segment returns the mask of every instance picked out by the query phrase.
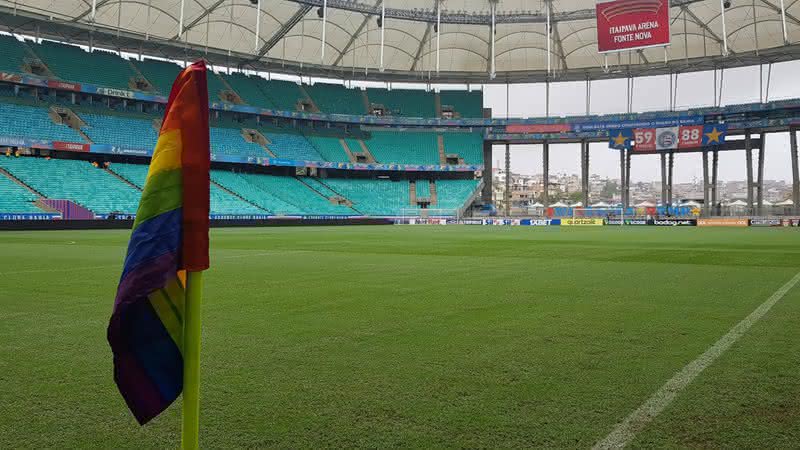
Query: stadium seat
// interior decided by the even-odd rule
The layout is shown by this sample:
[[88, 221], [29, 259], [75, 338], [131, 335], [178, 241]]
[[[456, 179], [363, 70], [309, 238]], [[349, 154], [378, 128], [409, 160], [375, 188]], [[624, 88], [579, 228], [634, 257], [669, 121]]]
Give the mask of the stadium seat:
[[278, 133], [266, 130], [261, 130], [265, 137], [270, 141], [267, 146], [277, 157], [282, 158], [299, 161], [323, 161], [325, 160], [308, 140], [307, 138], [300, 134], [282, 133]]
[[0, 166], [48, 198], [71, 200], [89, 209], [97, 214], [119, 213], [132, 214], [136, 212], [140, 195], [140, 191], [102, 169], [94, 167], [88, 162], [76, 160], [34, 158], [30, 157], [21, 157], [17, 158], [0, 158]]
[[[314, 146], [318, 153], [322, 156], [323, 160], [337, 162], [350, 162], [349, 158], [342, 146], [339, 138], [331, 137], [309, 136], [308, 137], [309, 142]], [[351, 146], [351, 151], [353, 150]]]
[[463, 159], [465, 164], [483, 164], [483, 138], [480, 133], [449, 132], [451, 133], [442, 133], [444, 142], [445, 154], [457, 154]]
[[[212, 184], [210, 188], [210, 213], [218, 215], [263, 215], [268, 212], [252, 205]], [[144, 186], [149, 166], [142, 164], [111, 163], [109, 169], [142, 189]], [[227, 172], [214, 170], [212, 173], [212, 179], [219, 174], [224, 174]]]
[[403, 210], [413, 209], [409, 202], [410, 194], [408, 181], [399, 181], [363, 179], [347, 179], [329, 178], [322, 181], [327, 185], [353, 202], [353, 208], [366, 215], [377, 216], [399, 216], [403, 214]]
[[141, 61], [132, 60], [131, 61], [148, 81], [164, 96], [168, 96], [170, 92], [172, 84], [182, 69], [176, 64], [169, 62], [151, 59], [145, 59]]
[[[0, 173], [0, 213], [40, 213], [44, 212], [36, 206], [34, 202], [39, 198], [34, 194], [11, 179]], [[0, 159], [5, 159], [5, 157], [0, 157]]]
[[261, 88], [264, 86], [263, 79], [257, 76], [249, 76], [239, 73], [234, 73], [230, 75], [222, 75], [228, 83], [241, 97], [247, 104], [264, 108], [273, 109], [275, 106], [269, 96], [267, 96]]
[[475, 91], [471, 92], [461, 91], [443, 90], [439, 92], [441, 104], [444, 105], [452, 106], [461, 118], [479, 118], [483, 117], [483, 96], [481, 91]]
[[417, 199], [424, 198], [431, 198], [430, 181], [428, 180], [417, 180], [415, 183], [416, 195]]
[[434, 207], [438, 209], [458, 209], [464, 206], [469, 197], [474, 193], [480, 183], [476, 180], [436, 180], [435, 184], [438, 198], [438, 203]]
[[401, 131], [371, 131], [372, 137], [366, 142], [367, 146], [377, 162], [387, 164], [391, 163], [400, 164], [440, 164], [436, 134], [431, 132]]
[[47, 108], [9, 103], [0, 101], [0, 135], [8, 136], [71, 142], [86, 142], [78, 132], [66, 125], [54, 123], [50, 117]]
[[67, 81], [81, 82], [94, 84], [99, 86], [130, 90], [130, 82], [138, 76], [127, 60], [107, 51], [99, 50], [89, 53], [81, 48], [76, 46], [48, 41], [44, 41], [40, 44], [31, 44], [33, 50], [56, 76]]
[[154, 149], [159, 134], [153, 126], [153, 118], [147, 119], [143, 117], [137, 118], [131, 118], [118, 115], [106, 115], [93, 113], [79, 112], [80, 117], [89, 125], [82, 129], [93, 142], [142, 149]]
[[353, 215], [354, 211], [347, 206], [334, 204], [322, 195], [294, 177], [213, 171], [212, 179], [221, 185], [235, 192], [253, 203], [278, 215]]
[[0, 35], [0, 71], [15, 73], [22, 73], [25, 59], [32, 57], [19, 40], [12, 36]]
[[317, 83], [310, 86], [305, 86], [305, 89], [321, 112], [356, 115], [365, 115], [366, 113], [361, 89], [349, 89], [341, 85], [337, 85], [325, 83]]
[[431, 118], [436, 117], [436, 111], [434, 94], [430, 92], [426, 92], [422, 90], [402, 89], [391, 90], [372, 88], [367, 88], [367, 94], [371, 104], [381, 104], [387, 109], [386, 113], [394, 116], [409, 117]]

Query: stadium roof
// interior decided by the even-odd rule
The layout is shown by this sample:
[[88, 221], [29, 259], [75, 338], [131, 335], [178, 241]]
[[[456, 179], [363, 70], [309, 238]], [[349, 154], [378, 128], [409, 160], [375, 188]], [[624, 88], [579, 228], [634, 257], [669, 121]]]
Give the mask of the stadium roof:
[[[671, 0], [671, 45], [666, 52], [660, 47], [609, 55], [606, 69], [604, 57], [597, 50], [594, 4], [593, 0], [498, 0], [496, 4], [495, 63], [496, 77], [491, 80], [491, 0], [442, 0], [440, 34], [436, 36], [437, 0], [384, 0], [331, 0], [327, 0], [324, 57], [322, 50], [323, 19], [321, 7], [324, 0], [261, 0], [260, 14], [255, 4], [260, 0], [96, 0], [96, 14], [92, 14], [92, 0], [0, 0], [0, 26], [11, 31], [85, 44], [89, 44], [180, 59], [204, 56], [213, 63], [329, 78], [424, 82], [469, 82], [473, 83], [576, 80], [659, 74], [777, 62], [800, 58], [800, 0], [732, 0], [724, 15], [728, 54], [723, 56], [723, 24], [720, 0]], [[546, 28], [548, 4], [552, 26], [549, 76], [547, 69], [548, 42]], [[383, 72], [381, 67], [381, 29], [377, 22], [385, 5]], [[440, 73], [435, 74], [438, 36]]]

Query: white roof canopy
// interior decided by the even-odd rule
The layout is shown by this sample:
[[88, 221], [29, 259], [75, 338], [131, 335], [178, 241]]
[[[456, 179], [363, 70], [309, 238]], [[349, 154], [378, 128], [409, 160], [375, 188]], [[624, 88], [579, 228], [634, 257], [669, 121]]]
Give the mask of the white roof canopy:
[[[441, 22], [436, 33], [437, 0], [327, 0], [327, 13], [323, 22], [322, 0], [97, 0], [94, 15], [91, 0], [26, 0], [22, 2], [0, 1], [0, 24], [9, 30], [34, 35], [37, 29], [42, 35], [86, 44], [91, 31], [96, 45], [129, 49], [157, 49], [165, 56], [175, 57], [185, 52], [191, 57], [205, 56], [220, 65], [229, 57], [232, 65], [247, 63], [257, 68], [340, 78], [367, 78], [415, 81], [473, 81], [483, 82], [530, 81], [620, 77], [630, 74], [664, 73], [795, 59], [800, 55], [800, 1], [787, 1], [784, 21], [778, 1], [735, 1], [724, 13], [726, 33], [723, 37], [723, 17], [718, 0], [671, 0], [671, 44], [666, 50], [659, 47], [608, 55], [609, 70], [604, 70], [605, 58], [597, 51], [594, 3], [586, 0], [497, 0], [494, 47], [496, 78], [488, 78], [492, 67], [491, 0], [441, 0]], [[548, 3], [550, 7], [551, 34], [547, 34]], [[385, 5], [384, 29], [377, 23]], [[726, 41], [729, 53], [724, 56], [723, 47]], [[441, 73], [436, 76], [437, 59]]]

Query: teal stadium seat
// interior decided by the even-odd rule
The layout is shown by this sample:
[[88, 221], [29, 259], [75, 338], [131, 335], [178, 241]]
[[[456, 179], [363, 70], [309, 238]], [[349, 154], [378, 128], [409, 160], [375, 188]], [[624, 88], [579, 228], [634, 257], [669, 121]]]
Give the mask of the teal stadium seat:
[[438, 202], [435, 208], [442, 209], [458, 209], [464, 206], [466, 202], [475, 191], [479, 185], [479, 181], [475, 180], [436, 180], [436, 186]]
[[179, 65], [169, 62], [151, 59], [145, 59], [142, 61], [130, 60], [148, 81], [152, 84], [154, 88], [164, 96], [168, 96], [170, 92], [172, 84], [182, 69]]
[[34, 106], [19, 105], [10, 103], [0, 102], [0, 135], [70, 142], [85, 142], [81, 135], [67, 125], [54, 123], [48, 114], [48, 109]]
[[216, 171], [211, 175], [214, 181], [238, 193], [250, 201], [278, 215], [352, 215], [356, 213], [347, 206], [333, 204], [328, 199], [311, 189], [304, 183], [293, 177]]
[[444, 90], [440, 92], [440, 99], [441, 105], [448, 105], [453, 107], [459, 114], [461, 118], [483, 118], [483, 96], [481, 91], [471, 91], [473, 92]]
[[464, 159], [465, 164], [474, 164], [476, 165], [483, 164], [483, 136], [479, 133], [473, 132], [469, 133], [463, 132], [451, 132], [447, 133], [442, 133], [444, 141], [445, 154], [457, 154]]
[[405, 117], [432, 118], [436, 117], [435, 97], [433, 93], [421, 90], [403, 89], [388, 90], [384, 89], [368, 88], [367, 93], [371, 104], [381, 104], [388, 110], [390, 115]]
[[262, 134], [269, 140], [267, 146], [277, 157], [299, 161], [323, 161], [325, 160], [308, 140], [306, 137], [300, 134], [278, 133], [262, 130]]
[[220, 76], [211, 70], [207, 70], [207, 75], [208, 93], [210, 102], [224, 102], [223, 98], [220, 96], [220, 92], [230, 89], [226, 86], [220, 78]]
[[89, 83], [104, 87], [108, 87], [129, 90], [131, 79], [135, 79], [137, 75], [128, 61], [107, 51], [99, 50], [89, 53], [81, 48], [76, 46], [48, 41], [44, 41], [39, 45], [31, 44], [34, 51], [54, 74], [63, 80], [77, 82]]
[[92, 141], [96, 143], [126, 146], [133, 148], [154, 150], [159, 133], [153, 126], [153, 119], [137, 118], [131, 118], [114, 115], [106, 115], [81, 112], [80, 116], [89, 126], [82, 129]]
[[[39, 198], [37, 196], [4, 175], [0, 174], [0, 213], [40, 213], [45, 212], [38, 208], [34, 202]], [[7, 157], [0, 157], [1, 160]]]
[[342, 114], [359, 115], [363, 115], [368, 114], [364, 107], [364, 103], [361, 89], [349, 89], [341, 85], [337, 85], [325, 83], [317, 83], [310, 86], [305, 86], [305, 89], [321, 112]]
[[272, 80], [268, 81], [264, 79], [259, 79], [260, 86], [278, 110], [293, 111], [297, 110], [296, 105], [299, 100], [303, 100], [307, 98], [297, 83], [283, 80]]
[[275, 109], [276, 107], [271, 98], [266, 94], [267, 82], [263, 78], [256, 76], [250, 76], [240, 73], [234, 73], [230, 75], [222, 75], [228, 83], [240, 96], [247, 104], [269, 109]]
[[[267, 211], [256, 207], [227, 192], [212, 184], [210, 188], [210, 213], [217, 215], [262, 215], [267, 214]], [[134, 184], [140, 188], [144, 187], [149, 166], [142, 164], [111, 163], [109, 169]], [[212, 178], [218, 173], [226, 173], [222, 171], [211, 170]]]
[[325, 161], [342, 162], [349, 162], [350, 160], [342, 146], [339, 138], [331, 137], [308, 136], [308, 139]]
[[271, 109], [276, 109], [286, 111], [297, 111], [296, 105], [299, 100], [307, 98], [297, 83], [283, 80], [268, 80], [262, 77], [256, 75], [250, 76], [236, 73], [231, 75], [222, 74], [228, 83], [243, 99], [247, 103], [251, 105]]
[[416, 194], [417, 198], [431, 198], [430, 181], [428, 180], [418, 180], [415, 182], [416, 188]]
[[251, 142], [245, 140], [241, 133], [241, 129], [213, 127], [210, 130], [211, 145], [213, 153], [231, 156], [251, 157], [269, 157], [269, 155], [259, 144]]
[[378, 163], [413, 164], [432, 164], [436, 165], [440, 164], [436, 134], [431, 132], [401, 131], [371, 131], [372, 137], [365, 143]]
[[18, 158], [0, 158], [0, 165], [16, 177], [48, 198], [71, 200], [89, 209], [97, 214], [106, 214], [114, 212], [126, 214], [132, 214], [136, 212], [140, 195], [140, 191], [105, 171], [92, 166], [89, 162], [76, 160], [50, 159], [22, 157]]
[[23, 64], [26, 58], [31, 58], [31, 56], [26, 50], [21, 42], [13, 36], [0, 35], [0, 71], [16, 73], [23, 73]]
[[323, 182], [352, 201], [354, 209], [366, 215], [375, 216], [399, 216], [403, 214], [403, 210], [413, 209], [409, 202], [410, 198], [409, 181], [401, 181], [361, 179], [349, 179], [327, 178]]

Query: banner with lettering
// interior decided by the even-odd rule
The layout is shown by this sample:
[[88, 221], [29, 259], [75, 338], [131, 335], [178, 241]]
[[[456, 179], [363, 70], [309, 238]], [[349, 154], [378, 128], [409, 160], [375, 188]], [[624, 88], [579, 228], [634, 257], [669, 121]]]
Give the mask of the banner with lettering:
[[670, 44], [670, 11], [669, 0], [599, 0], [596, 5], [598, 51], [602, 53], [656, 46], [665, 46]]

